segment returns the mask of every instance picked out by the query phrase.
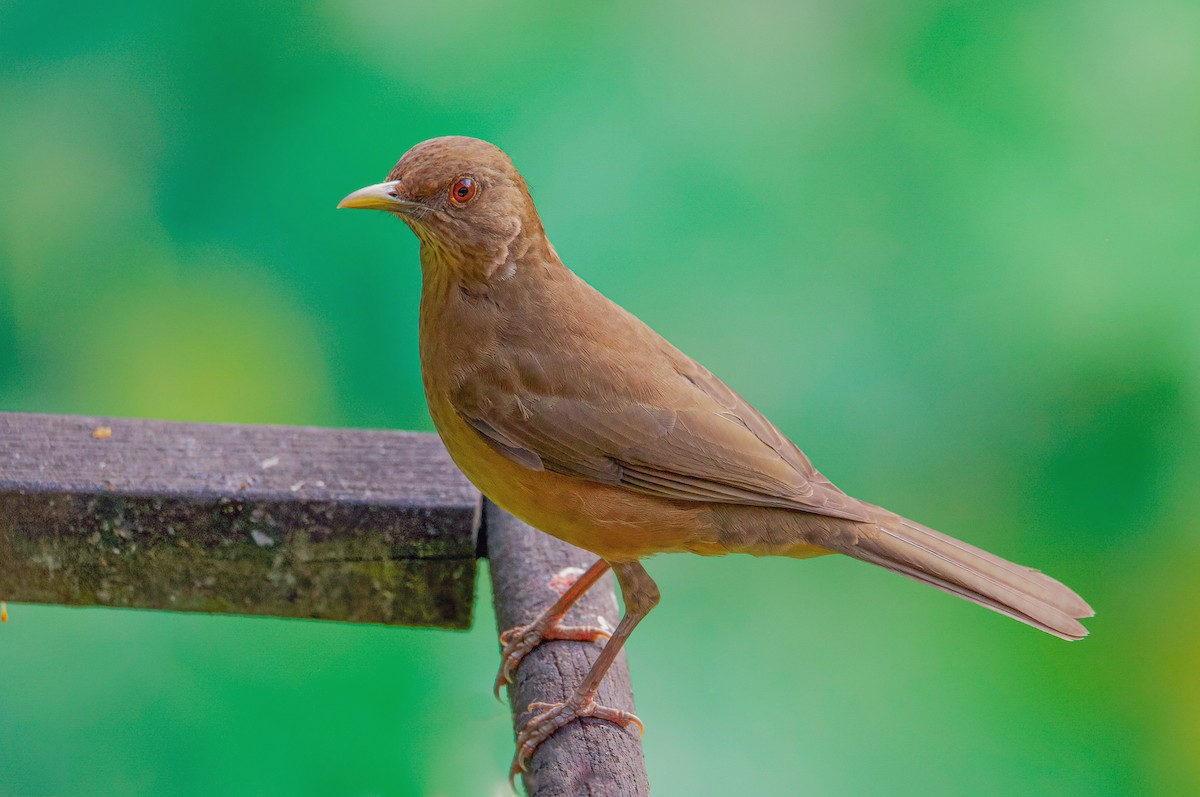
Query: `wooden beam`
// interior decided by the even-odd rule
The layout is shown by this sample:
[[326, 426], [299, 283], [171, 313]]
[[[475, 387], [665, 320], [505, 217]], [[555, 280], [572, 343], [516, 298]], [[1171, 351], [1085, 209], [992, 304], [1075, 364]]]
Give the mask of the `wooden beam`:
[[[592, 797], [646, 797], [649, 791], [640, 741], [635, 728], [625, 729], [604, 721], [588, 718], [565, 726], [540, 745], [523, 780], [529, 797], [563, 797], [586, 794]], [[485, 501], [486, 540], [499, 630], [528, 623], [559, 596], [549, 587], [549, 580], [566, 567], [586, 569], [597, 557], [532, 528]], [[565, 699], [581, 681], [601, 650], [601, 644], [551, 640], [534, 649], [523, 661], [508, 692], [515, 728], [528, 716], [526, 709], [531, 702], [559, 702]], [[619, 618], [611, 572], [594, 585], [568, 614], [566, 623], [595, 625], [598, 615], [614, 628]], [[603, 704], [632, 712], [634, 705], [626, 657], [623, 651], [601, 685], [598, 700]]]
[[470, 626], [481, 497], [454, 466], [436, 436], [406, 432], [183, 423], [128, 419], [0, 413], [0, 597], [13, 601], [267, 615], [453, 628]]

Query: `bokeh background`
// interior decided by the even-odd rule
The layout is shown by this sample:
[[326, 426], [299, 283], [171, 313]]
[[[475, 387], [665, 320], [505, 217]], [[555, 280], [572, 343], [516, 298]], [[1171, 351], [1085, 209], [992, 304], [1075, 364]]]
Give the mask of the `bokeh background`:
[[[795, 439], [840, 487], [1066, 580], [1098, 608], [1089, 640], [1072, 645], [857, 562], [661, 557], [648, 563], [665, 596], [629, 648], [655, 794], [1115, 795], [1200, 793], [1200, 258], [1200, 6], [1187, 0], [987, 2], [412, 3], [377, 0], [100, 4], [0, 1], [0, 410], [428, 430], [415, 344], [419, 275], [416, 239], [385, 215], [333, 212], [343, 194], [383, 177], [409, 145], [437, 134], [474, 134], [504, 146], [528, 178], [553, 241], [569, 266], [739, 389]], [[512, 739], [507, 711], [488, 694], [498, 652], [486, 577], [470, 633], [15, 605], [0, 635], [0, 795], [503, 795]]]

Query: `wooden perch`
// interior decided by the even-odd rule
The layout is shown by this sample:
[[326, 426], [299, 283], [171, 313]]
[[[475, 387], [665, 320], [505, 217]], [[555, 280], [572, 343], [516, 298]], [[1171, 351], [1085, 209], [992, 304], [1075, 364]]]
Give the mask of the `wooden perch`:
[[[583, 794], [592, 797], [642, 797], [649, 794], [640, 740], [635, 729], [624, 729], [602, 720], [587, 718], [561, 728], [538, 748], [524, 777], [526, 793], [533, 797], [564, 797]], [[485, 501], [487, 549], [495, 599], [498, 627], [502, 630], [530, 621], [559, 596], [549, 587], [549, 579], [567, 567], [587, 568], [597, 557], [529, 527]], [[534, 701], [557, 702], [564, 700], [581, 681], [601, 649], [601, 643], [549, 641], [534, 649], [523, 661], [508, 692], [516, 728], [527, 716], [526, 707]], [[611, 572], [592, 587], [567, 615], [567, 623], [595, 625], [598, 616], [614, 628], [619, 618]], [[622, 651], [600, 687], [599, 700], [602, 704], [633, 712], [634, 706], [627, 662]]]
[[[0, 599], [39, 603], [265, 615], [457, 628], [469, 627], [484, 501], [454, 466], [436, 435], [401, 432], [181, 423], [142, 420], [0, 413]], [[528, 794], [535, 796], [641, 797], [649, 793], [637, 734], [600, 720], [586, 719], [563, 728], [538, 748], [525, 779]], [[487, 503], [487, 547], [501, 629], [528, 622], [557, 597], [547, 582], [565, 567], [586, 568], [595, 557], [531, 528]], [[534, 650], [522, 664], [509, 694], [517, 723], [531, 701], [562, 701], [580, 681], [600, 650], [599, 644], [552, 641]], [[619, 617], [610, 574], [593, 587], [568, 616], [593, 623], [598, 615], [614, 627]], [[634, 709], [624, 653], [601, 684], [600, 702], [617, 708]]]
[[0, 413], [0, 597], [13, 601], [267, 615], [455, 628], [470, 627], [481, 496], [454, 466], [435, 435], [402, 432], [182, 423], [142, 420]]

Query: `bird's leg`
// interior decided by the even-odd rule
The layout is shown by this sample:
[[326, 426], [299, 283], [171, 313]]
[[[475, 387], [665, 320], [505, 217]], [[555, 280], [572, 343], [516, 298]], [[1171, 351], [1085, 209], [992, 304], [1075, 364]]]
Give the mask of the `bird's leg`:
[[607, 561], [599, 559], [577, 578], [563, 593], [559, 599], [528, 625], [516, 626], [500, 634], [502, 663], [494, 685], [494, 692], [498, 700], [501, 687], [511, 682], [512, 676], [525, 656], [542, 642], [548, 640], [596, 641], [611, 636], [608, 630], [593, 626], [567, 626], [559, 623], [567, 612], [610, 567]]
[[658, 588], [644, 568], [637, 562], [612, 565], [621, 588], [626, 610], [620, 622], [584, 679], [565, 702], [552, 704], [536, 702], [529, 705], [528, 710], [537, 713], [525, 722], [517, 736], [516, 744], [517, 748], [510, 774], [510, 781], [519, 772], [525, 770], [529, 760], [539, 745], [560, 728], [574, 720], [584, 717], [594, 717], [612, 722], [623, 727], [636, 724], [640, 732], [645, 729], [642, 723], [633, 713], [601, 705], [596, 702], [596, 695], [601, 682], [635, 627], [659, 601], [660, 595]]

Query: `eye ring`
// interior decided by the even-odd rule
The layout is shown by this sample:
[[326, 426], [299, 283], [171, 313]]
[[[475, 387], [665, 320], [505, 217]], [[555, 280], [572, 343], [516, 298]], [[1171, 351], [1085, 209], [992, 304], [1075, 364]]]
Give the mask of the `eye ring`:
[[456, 180], [450, 189], [449, 196], [452, 204], [460, 206], [469, 203], [477, 196], [479, 188], [478, 182], [470, 176], [462, 176]]

